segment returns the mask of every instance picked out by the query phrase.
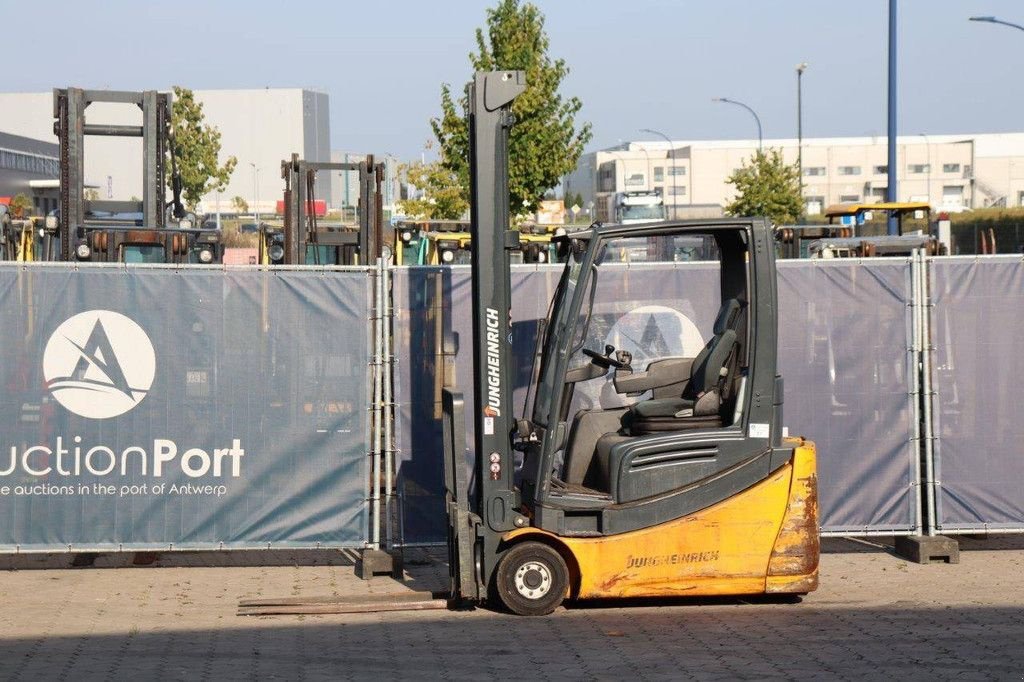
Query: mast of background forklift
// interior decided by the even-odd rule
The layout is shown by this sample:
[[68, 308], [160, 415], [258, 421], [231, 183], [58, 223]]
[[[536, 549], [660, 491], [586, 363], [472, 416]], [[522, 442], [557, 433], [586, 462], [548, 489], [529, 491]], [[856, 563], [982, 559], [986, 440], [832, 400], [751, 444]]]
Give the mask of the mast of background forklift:
[[514, 99], [525, 90], [525, 73], [518, 71], [476, 73], [469, 90], [469, 104], [473, 337], [475, 393], [474, 404], [477, 491], [480, 513], [493, 530], [510, 530], [513, 513], [512, 486], [513, 469], [511, 435], [514, 421], [511, 414], [512, 373], [511, 369], [510, 288], [510, 249], [518, 245], [518, 233], [510, 230], [508, 179], [508, 132], [514, 120], [509, 107]]
[[[897, 27], [897, 0], [889, 0], [889, 27], [888, 66], [888, 156], [887, 179], [887, 201], [892, 202], [898, 201], [897, 184]], [[896, 213], [891, 210], [888, 214], [887, 231], [889, 235], [897, 235], [899, 231]]]

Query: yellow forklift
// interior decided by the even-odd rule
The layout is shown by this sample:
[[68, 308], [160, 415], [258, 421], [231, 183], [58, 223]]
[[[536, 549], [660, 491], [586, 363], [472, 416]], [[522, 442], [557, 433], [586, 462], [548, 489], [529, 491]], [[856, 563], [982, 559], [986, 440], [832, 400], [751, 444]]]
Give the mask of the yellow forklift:
[[[526, 414], [514, 418], [510, 264], [522, 237], [509, 227], [508, 146], [512, 102], [525, 88], [524, 72], [477, 73], [469, 88], [471, 207], [473, 404], [467, 407], [458, 387], [446, 384], [441, 391], [450, 586], [446, 605], [486, 604], [524, 615], [549, 614], [566, 599], [778, 594], [804, 594], [817, 588], [819, 549], [816, 455], [812, 442], [783, 436], [783, 379], [777, 372], [777, 297], [772, 227], [763, 219], [674, 220], [625, 225], [599, 225], [554, 239], [565, 265], [546, 319], [542, 319]], [[614, 273], [624, 267], [621, 256], [663, 258], [665, 254], [692, 253], [695, 245], [720, 264], [719, 287], [707, 292], [720, 306], [709, 341], [695, 357], [667, 357], [633, 368], [631, 354], [602, 344], [605, 337], [590, 321], [615, 306], [621, 296]], [[639, 399], [625, 407], [574, 410], [573, 393], [586, 382], [611, 380], [616, 392]], [[437, 595], [425, 594], [420, 604], [387, 594], [388, 603], [310, 603], [320, 613], [437, 608]], [[300, 613], [305, 606], [287, 599], [243, 601], [241, 614]], [[467, 442], [467, 419], [472, 423], [473, 442]]]
[[[526, 87], [522, 72], [478, 73], [469, 91], [472, 183], [472, 282], [474, 379], [472, 482], [466, 477], [465, 404], [454, 386], [444, 390], [445, 473], [452, 601], [499, 603], [518, 615], [551, 613], [565, 598], [598, 598], [807, 593], [817, 587], [819, 546], [815, 449], [809, 441], [782, 437], [783, 382], [776, 369], [777, 305], [773, 235], [769, 223], [761, 219], [724, 219], [595, 226], [557, 239], [567, 261], [540, 339], [538, 371], [532, 382], [532, 405], [521, 420], [512, 418], [510, 255], [519, 234], [508, 230], [507, 145], [511, 102]], [[672, 244], [675, 240], [714, 239], [720, 264], [719, 311], [710, 340], [697, 357], [664, 359], [633, 369], [630, 353], [594, 347], [588, 327], [593, 310], [618, 293], [601, 282], [618, 242], [640, 237]], [[644, 398], [625, 409], [570, 411], [576, 385], [611, 373], [617, 392]]]

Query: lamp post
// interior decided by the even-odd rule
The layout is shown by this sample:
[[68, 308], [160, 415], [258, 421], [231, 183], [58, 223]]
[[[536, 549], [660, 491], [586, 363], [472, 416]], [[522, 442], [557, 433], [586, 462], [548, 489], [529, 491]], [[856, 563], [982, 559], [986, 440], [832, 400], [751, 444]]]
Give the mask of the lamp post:
[[[897, 0], [889, 0], [888, 31], [888, 109], [887, 132], [888, 136], [887, 173], [887, 201], [892, 202], [898, 201], [897, 174]], [[895, 211], [889, 211], [887, 223], [887, 234], [892, 235], [897, 235], [901, 232]]]
[[672, 154], [672, 143], [669, 137], [663, 133], [656, 130], [644, 128], [640, 132], [657, 135], [663, 138], [669, 146], [666, 158], [670, 160], [672, 165], [668, 166], [672, 175], [672, 217], [675, 218], [676, 214], [676, 202], [678, 201], [677, 192], [677, 176], [675, 172], [675, 160]]
[[759, 117], [753, 109], [744, 103], [731, 99], [723, 97], [717, 97], [712, 99], [713, 102], [720, 102], [732, 104], [742, 107], [748, 111], [754, 118], [757, 126], [758, 134], [758, 146], [760, 152], [763, 146], [762, 127]]
[[802, 75], [809, 65], [805, 62], [796, 66], [797, 80], [797, 127], [798, 149], [798, 176], [800, 188], [801, 200], [803, 202], [803, 177], [802, 154]]
[[645, 185], [648, 191], [652, 189], [651, 172], [651, 162], [648, 150], [641, 144], [635, 145], [644, 153], [646, 161], [646, 166], [644, 175], [645, 179]]
[[926, 200], [931, 206], [931, 188], [932, 170], [931, 165], [930, 142], [928, 135], [924, 133], [919, 133], [918, 135], [924, 138], [926, 146], [927, 160], [927, 181], [926, 194], [927, 198]]
[[992, 16], [974, 16], [969, 18], [969, 21], [981, 22], [1005, 25], [1014, 28], [1024, 31], [1024, 26], [1017, 24], [1000, 20]]
[[[974, 16], [969, 17], [969, 21], [997, 24], [1006, 26], [1024, 31], [1024, 25], [1014, 23], [1000, 20], [993, 16]], [[974, 197], [974, 193], [975, 183], [973, 179], [973, 159], [972, 161], [971, 200], [970, 202], [973, 207], [975, 202]], [[973, 151], [972, 153], [972, 160], [973, 158]]]
[[258, 183], [259, 169], [254, 162], [250, 162], [250, 165], [253, 169], [253, 186], [254, 190], [253, 192], [254, 202], [253, 207], [254, 219], [258, 227], [259, 221], [258, 202], [259, 198], [258, 191]]

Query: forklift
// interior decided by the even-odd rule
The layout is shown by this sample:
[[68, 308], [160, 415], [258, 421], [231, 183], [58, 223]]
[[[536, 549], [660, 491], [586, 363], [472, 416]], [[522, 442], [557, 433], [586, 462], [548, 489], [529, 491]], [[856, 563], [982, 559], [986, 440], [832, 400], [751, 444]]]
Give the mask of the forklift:
[[[396, 265], [449, 265], [470, 264], [470, 244], [472, 238], [469, 221], [449, 220], [403, 220], [395, 224], [395, 255]], [[548, 232], [519, 229], [519, 248], [513, 251], [510, 257], [512, 263], [542, 264], [557, 261], [557, 251], [552, 242], [552, 233], [558, 235], [565, 234], [565, 228], [559, 225], [555, 230]]]
[[[53, 90], [53, 128], [60, 146], [60, 214], [46, 217], [42, 243], [35, 251], [34, 259], [52, 261], [214, 264], [222, 261], [223, 247], [220, 230], [202, 228], [193, 213], [187, 211], [181, 201], [182, 186], [173, 149], [170, 94], [153, 91], [135, 92], [68, 88]], [[86, 198], [84, 179], [86, 136], [142, 138], [143, 196], [141, 200], [118, 201]], [[138, 108], [142, 114], [142, 125], [117, 125], [87, 121], [86, 111], [93, 103], [114, 103]], [[169, 169], [173, 199], [165, 202], [165, 179]]]
[[[514, 120], [510, 105], [526, 88], [524, 71], [478, 72], [468, 87], [471, 195], [471, 288], [474, 402], [469, 409], [474, 441], [468, 445], [466, 403], [446, 371], [440, 389], [450, 588], [446, 595], [423, 593], [379, 594], [362, 601], [290, 598], [240, 601], [239, 615], [417, 610], [485, 604], [521, 615], [548, 615], [567, 599], [748, 595], [803, 595], [818, 588], [819, 536], [815, 446], [809, 441], [783, 434], [783, 380], [777, 373], [777, 301], [774, 242], [770, 222], [759, 218], [673, 220], [627, 225], [595, 225], [554, 239], [565, 265], [546, 318], [541, 321], [527, 408], [521, 420], [512, 416], [513, 385], [510, 262], [520, 246], [520, 232], [509, 229], [508, 134]], [[605, 337], [590, 320], [615, 309], [621, 296], [612, 273], [647, 255], [651, 263], [682, 252], [689, 259], [699, 253], [720, 263], [719, 287], [706, 293], [721, 304], [709, 340], [695, 357], [660, 357], [634, 369], [630, 352], [599, 345]], [[633, 399], [622, 407], [575, 409], [574, 394], [588, 381], [610, 382], [617, 392]], [[459, 340], [445, 338], [448, 355]]]
[[[371, 264], [380, 256], [384, 242], [383, 227], [383, 199], [384, 163], [375, 162], [373, 154], [358, 162], [315, 162], [303, 160], [294, 152], [290, 160], [282, 161], [281, 174], [285, 184], [283, 204], [283, 227], [260, 226], [260, 264], [283, 264], [344, 265]], [[317, 174], [321, 171], [358, 171], [360, 191], [359, 196], [358, 225], [330, 224], [318, 217], [316, 192]]]
[[[539, 369], [531, 381], [532, 406], [520, 421], [512, 417], [510, 252], [518, 248], [518, 233], [508, 230], [507, 144], [513, 100], [526, 89], [523, 72], [478, 73], [470, 87], [473, 349], [475, 396], [470, 417], [474, 427], [471, 474], [467, 477], [464, 400], [454, 386], [443, 389], [445, 476], [452, 602], [500, 605], [519, 615], [549, 614], [566, 599], [773, 594], [804, 594], [817, 588], [819, 547], [815, 446], [807, 440], [784, 437], [782, 421], [783, 382], [776, 369], [777, 302], [773, 233], [764, 219], [684, 220], [625, 225], [598, 225], [555, 239], [567, 260], [539, 341]], [[632, 368], [630, 353], [592, 346], [587, 324], [601, 294], [601, 272], [615, 261], [606, 257], [621, 240], [642, 238], [670, 243], [699, 237], [715, 241], [720, 264], [720, 309], [711, 339], [696, 357], [660, 359], [644, 368]], [[625, 408], [570, 411], [576, 385], [611, 374], [617, 391], [642, 399]]]

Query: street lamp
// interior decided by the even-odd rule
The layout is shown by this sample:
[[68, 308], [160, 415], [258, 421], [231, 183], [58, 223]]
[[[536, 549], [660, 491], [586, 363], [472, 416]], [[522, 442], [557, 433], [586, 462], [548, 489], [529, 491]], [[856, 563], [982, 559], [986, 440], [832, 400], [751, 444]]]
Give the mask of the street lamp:
[[720, 102], [733, 104], [745, 108], [754, 118], [758, 129], [759, 151], [762, 151], [762, 127], [759, 117], [753, 109], [744, 103], [731, 99], [723, 97], [712, 98], [712, 102]]
[[666, 158], [670, 160], [671, 164], [669, 168], [672, 175], [672, 204], [673, 218], [676, 218], [676, 202], [678, 201], [677, 192], [677, 177], [675, 165], [675, 159], [672, 155], [672, 143], [669, 137], [663, 133], [656, 130], [644, 128], [639, 132], [657, 135], [663, 138], [669, 146]]
[[801, 202], [803, 199], [803, 177], [802, 154], [802, 75], [809, 65], [805, 62], [796, 66], [797, 80], [797, 126], [798, 148], [798, 174], [800, 186]]
[[969, 17], [969, 21], [981, 22], [1005, 25], [1014, 28], [1024, 31], [1024, 26], [1017, 24], [1000, 20], [993, 16], [975, 16]]
[[254, 219], [258, 227], [259, 222], [258, 203], [259, 198], [258, 191], [258, 183], [259, 169], [253, 161], [249, 164], [253, 169], [253, 187], [254, 189], [253, 194], [254, 200], [253, 207]]
[[932, 175], [930, 141], [928, 135], [924, 133], [918, 133], [918, 135], [924, 138], [926, 146], [927, 158], [927, 179], [926, 181], [927, 185], [926, 190], [927, 202], [931, 205], [931, 181]]
[[651, 170], [651, 162], [648, 150], [642, 144], [636, 144], [637, 147], [644, 153], [646, 161], [646, 166], [644, 175], [645, 177], [645, 185], [648, 191], [652, 189]]

